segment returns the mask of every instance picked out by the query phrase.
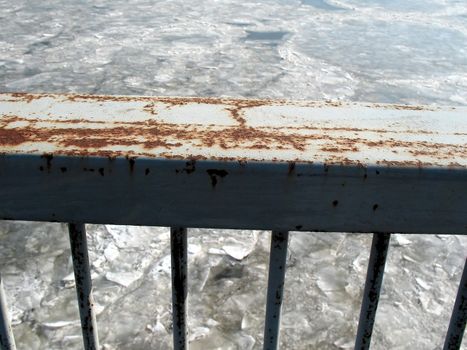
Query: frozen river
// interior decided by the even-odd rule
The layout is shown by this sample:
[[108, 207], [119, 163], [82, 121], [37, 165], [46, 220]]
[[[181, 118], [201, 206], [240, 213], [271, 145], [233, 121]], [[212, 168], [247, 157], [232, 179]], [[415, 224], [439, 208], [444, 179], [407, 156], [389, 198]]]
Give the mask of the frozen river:
[[[0, 91], [55, 92], [150, 95], [263, 97], [297, 99], [338, 99], [356, 101], [458, 105], [467, 105], [467, 2], [463, 0], [325, 0], [205, 1], [187, 2], [179, 0], [163, 1], [124, 0], [102, 1], [0, 1]], [[101, 343], [104, 349], [168, 349], [171, 345], [170, 249], [168, 228], [105, 226], [90, 225], [88, 235]], [[269, 232], [189, 229], [189, 321], [191, 349], [261, 349], [269, 243]], [[354, 340], [372, 235], [304, 232], [291, 234], [281, 336], [282, 349], [352, 349]], [[0, 262], [18, 346], [25, 349], [81, 349], [82, 343], [67, 232], [63, 224], [0, 223]], [[373, 338], [373, 349], [439, 349], [443, 342], [467, 250], [467, 236], [393, 235]]]

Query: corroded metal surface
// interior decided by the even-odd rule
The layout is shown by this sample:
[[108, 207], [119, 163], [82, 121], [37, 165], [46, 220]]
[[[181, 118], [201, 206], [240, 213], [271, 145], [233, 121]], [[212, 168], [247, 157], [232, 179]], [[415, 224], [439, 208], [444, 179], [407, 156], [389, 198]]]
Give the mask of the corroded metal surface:
[[99, 345], [97, 327], [96, 316], [94, 308], [94, 302], [92, 292], [92, 281], [89, 260], [86, 233], [85, 224], [69, 223], [69, 235], [76, 287], [77, 297], [80, 316], [83, 339], [84, 350], [96, 350], [100, 349]]
[[234, 99], [109, 96], [65, 95], [8, 93], [0, 95], [0, 154], [25, 154], [121, 157], [255, 161], [286, 161], [331, 164], [400, 167], [440, 167], [467, 168], [467, 108], [393, 105], [333, 102], [292, 102], [276, 100], [240, 100]]
[[361, 307], [356, 340], [354, 350], [366, 350], [370, 349], [371, 339], [374, 324], [384, 275], [384, 271], [387, 257], [391, 234], [387, 233], [374, 233], [372, 243], [366, 278], [365, 287], [363, 293], [363, 298]]
[[288, 246], [289, 232], [285, 231], [273, 231], [271, 235], [270, 255], [269, 266], [266, 309], [263, 345], [263, 350], [274, 350], [278, 349], [279, 340], [281, 311], [283, 299], [283, 294], [285, 285], [285, 281], [287, 254]]
[[448, 233], [467, 234], [466, 210], [467, 206], [467, 109], [389, 105], [377, 105], [331, 102], [301, 102], [192, 98], [123, 97], [65, 95], [0, 94], [0, 219], [195, 227], [313, 231], [362, 232]]

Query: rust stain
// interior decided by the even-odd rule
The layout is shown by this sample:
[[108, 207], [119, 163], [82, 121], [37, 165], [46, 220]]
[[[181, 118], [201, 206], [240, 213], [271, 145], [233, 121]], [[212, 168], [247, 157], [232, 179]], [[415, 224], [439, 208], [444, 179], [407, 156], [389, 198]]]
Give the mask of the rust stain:
[[228, 175], [228, 172], [226, 170], [222, 169], [207, 169], [206, 171], [208, 174], [211, 180], [212, 187], [215, 188], [218, 182], [218, 177], [223, 178]]
[[[249, 99], [202, 97], [171, 97], [149, 96], [122, 96], [100, 95], [76, 94], [37, 94], [18, 92], [8, 93], [13, 99], [8, 101], [16, 102], [19, 100], [30, 102], [34, 100], [48, 97], [53, 98], [63, 98], [69, 101], [76, 102], [147, 102], [151, 103], [158, 102], [164, 103], [172, 106], [181, 105], [185, 105], [189, 103], [210, 104], [225, 104], [241, 106], [245, 108], [263, 105], [293, 105], [298, 102], [300, 106], [317, 108], [328, 107], [335, 107], [337, 108], [348, 105], [355, 105], [355, 103], [339, 101], [340, 100], [312, 101], [292, 101], [281, 99], [261, 99]], [[415, 105], [393, 104], [375, 104], [366, 104], [366, 108], [394, 109], [400, 110], [423, 111], [433, 111], [440, 110], [440, 107]]]
[[[342, 132], [340, 131], [349, 132], [354, 132], [355, 135], [358, 135], [358, 133], [367, 132], [381, 134], [423, 134], [436, 135], [440, 133], [426, 130], [398, 130], [378, 129], [364, 128], [342, 127], [331, 127], [302, 125], [300, 126], [285, 126], [281, 129], [294, 130], [315, 130], [337, 132]], [[461, 133], [454, 133], [454, 135], [466, 135]]]
[[[46, 94], [35, 94], [19, 92], [13, 92], [15, 93], [10, 93], [11, 96], [16, 99], [20, 99], [25, 102], [29, 103], [34, 100], [43, 98], [49, 96]], [[14, 102], [17, 100], [12, 100], [9, 102]]]
[[156, 110], [155, 109], [155, 105], [156, 104], [152, 103], [154, 102], [146, 104], [143, 108], [143, 110], [154, 116], [158, 114]]
[[97, 95], [75, 94], [65, 94], [57, 96], [64, 96], [68, 101], [75, 102], [85, 102], [89, 101], [102, 102], [122, 102], [143, 101], [150, 101], [150, 98], [144, 98], [132, 96], [111, 96]]
[[47, 153], [40, 156], [45, 159], [46, 159], [46, 163], [48, 172], [50, 172], [52, 165], [53, 154]]
[[358, 148], [354, 146], [344, 147], [329, 146], [325, 146], [320, 148], [321, 151], [333, 153], [352, 152], [358, 152], [359, 150]]
[[233, 106], [225, 109], [230, 112], [232, 118], [238, 122], [240, 126], [244, 126], [246, 124], [246, 120], [244, 116], [243, 110], [247, 108], [260, 107], [271, 103], [271, 101], [263, 100], [265, 101], [259, 100], [238, 100], [234, 101], [230, 100], [226, 103]]
[[226, 110], [230, 112], [233, 119], [237, 121], [240, 125], [244, 125], [246, 124], [246, 120], [245, 119], [240, 113], [240, 109], [236, 107], [232, 107], [234, 108], [226, 108]]
[[260, 100], [250, 99], [250, 100], [230, 98], [198, 97], [171, 97], [149, 96], [120, 96], [98, 95], [74, 94], [61, 94], [59, 95], [31, 95], [34, 99], [49, 96], [63, 98], [72, 102], [147, 102], [148, 104], [161, 103], [171, 106], [179, 106], [186, 105], [190, 103], [219, 105], [226, 104], [244, 108], [252, 107], [262, 105], [273, 105], [288, 104], [292, 102], [284, 100], [267, 100], [269, 99]]
[[[139, 145], [148, 150], [160, 147], [171, 149], [183, 146], [180, 141], [191, 142], [198, 146], [205, 146], [210, 147], [216, 145], [225, 149], [239, 148], [252, 149], [268, 149], [280, 145], [288, 149], [304, 150], [307, 142], [301, 134], [286, 134], [275, 130], [246, 127], [229, 126], [218, 129], [193, 124], [189, 125], [178, 125], [152, 120], [141, 122], [135, 122], [125, 126], [110, 126], [106, 128], [93, 128], [92, 123], [82, 121], [79, 128], [73, 126], [48, 128], [36, 125], [41, 120], [22, 119], [16, 116], [3, 116], [0, 120], [0, 145], [9, 146], [16, 146], [28, 142], [48, 142], [57, 144], [63, 147], [74, 147], [84, 149], [94, 148], [98, 149], [116, 145], [126, 146]], [[28, 122], [29, 125], [11, 129], [6, 128], [9, 124], [20, 120]], [[85, 128], [86, 124], [91, 125]]]
[[366, 107], [371, 108], [375, 108], [392, 109], [401, 110], [420, 111], [435, 111], [440, 109], [440, 107], [425, 106], [417, 105], [392, 104], [373, 104], [369, 105], [366, 105]]
[[[294, 105], [298, 102], [301, 106], [318, 108], [327, 107], [340, 107], [350, 104], [346, 102], [329, 100], [323, 101], [293, 101], [282, 99], [242, 99], [226, 97], [227, 98], [205, 97], [172, 97], [150, 96], [123, 96], [76, 94], [43, 94], [21, 93], [17, 93], [8, 93], [13, 99], [8, 101], [15, 102], [22, 100], [28, 102], [34, 100], [48, 97], [53, 98], [63, 98], [68, 101], [75, 102], [146, 102], [151, 103], [160, 102], [171, 106], [184, 105], [191, 103], [208, 104], [224, 104], [242, 106], [245, 108], [263, 105]], [[368, 107], [392, 108], [389, 106], [395, 106], [402, 109], [406, 105], [369, 105]], [[418, 105], [413, 108], [420, 108]], [[406, 106], [409, 108], [412, 106]]]
[[191, 159], [185, 163], [185, 167], [182, 169], [176, 169], [175, 172], [178, 173], [183, 173], [190, 174], [196, 171], [196, 159]]
[[0, 129], [0, 144], [3, 145], [8, 146], [12, 146], [19, 145], [28, 141], [28, 136], [30, 136], [26, 133], [20, 132], [19, 133], [17, 129], [2, 129], [4, 128]]
[[289, 162], [288, 163], [288, 174], [289, 176], [293, 174], [295, 171], [296, 163], [293, 161]]
[[383, 165], [389, 167], [418, 167], [418, 168], [437, 165], [435, 163], [427, 162], [423, 162], [419, 160], [417, 161], [393, 161], [387, 160], [383, 159], [385, 160], [375, 162], [378, 165]]
[[129, 164], [129, 168], [131, 173], [133, 173], [135, 165], [136, 159], [136, 157], [135, 156], [131, 156], [127, 155], [126, 158], [128, 160]]
[[[369, 132], [383, 134], [391, 133], [436, 134], [436, 132], [419, 130], [398, 131], [394, 130], [315, 126], [311, 125], [275, 127], [249, 127], [245, 118], [245, 109], [268, 105], [276, 105], [287, 104], [287, 101], [255, 100], [239, 100], [227, 98], [181, 98], [79, 95], [39, 95], [23, 93], [13, 93], [11, 97], [29, 102], [41, 98], [50, 96], [76, 102], [116, 102], [141, 101], [145, 103], [143, 109], [152, 116], [157, 115], [156, 103], [162, 103], [169, 106], [184, 105], [190, 103], [226, 105], [225, 109], [237, 123], [231, 126], [168, 123], [154, 118], [136, 122], [116, 121], [110, 122], [86, 119], [56, 119], [24, 118], [13, 115], [3, 115], [0, 119], [0, 146], [12, 147], [27, 143], [48, 143], [56, 145], [61, 149], [57, 154], [84, 156], [96, 156], [114, 158], [118, 156], [127, 156], [130, 163], [130, 170], [133, 171], [135, 156], [155, 157], [151, 150], [161, 148], [170, 151], [184, 146], [205, 147], [217, 147], [227, 150], [233, 149], [254, 150], [282, 150], [298, 152], [306, 152], [308, 145], [317, 145], [319, 150], [327, 154], [322, 157], [330, 164], [354, 165], [359, 163], [343, 156], [350, 152], [359, 152], [362, 147], [387, 150], [394, 153], [408, 153], [415, 157], [430, 157], [433, 162], [419, 161], [404, 162], [380, 160], [380, 164], [391, 166], [431, 166], [438, 160], [467, 157], [467, 144], [453, 144], [425, 141], [401, 141], [390, 137], [377, 141], [365, 138], [357, 133]], [[370, 105], [374, 107], [415, 110], [432, 110], [431, 107], [396, 105]], [[202, 155], [195, 155], [191, 157], [174, 155], [175, 152], [158, 152], [157, 156], [171, 158], [197, 160], [207, 158]], [[138, 153], [111, 151], [114, 146], [141, 147], [143, 151]], [[340, 107], [345, 103], [339, 102], [327, 101], [311, 103], [315, 107], [323, 106]], [[215, 157], [219, 160], [239, 161], [239, 159]], [[96, 128], [94, 124], [107, 124], [104, 128]], [[51, 123], [49, 128], [41, 126], [42, 122]], [[346, 137], [337, 133], [342, 131], [349, 132]], [[12, 124], [16, 122], [22, 122], [20, 127]], [[183, 171], [190, 174], [188, 165]], [[462, 166], [453, 163], [452, 167]], [[353, 138], [348, 134], [354, 132]], [[465, 135], [463, 132], [454, 135]]]

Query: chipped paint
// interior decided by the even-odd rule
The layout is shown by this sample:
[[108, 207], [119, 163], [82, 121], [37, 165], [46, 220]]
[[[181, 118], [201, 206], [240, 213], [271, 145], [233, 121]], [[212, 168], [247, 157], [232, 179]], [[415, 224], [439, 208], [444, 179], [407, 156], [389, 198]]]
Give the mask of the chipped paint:
[[[222, 98], [188, 98], [35, 94], [24, 93], [0, 93], [0, 154], [35, 154], [51, 156], [59, 155], [108, 157], [189, 159], [194, 161], [203, 159], [237, 161], [297, 162], [365, 166], [372, 165], [390, 167], [434, 167], [467, 168], [467, 108], [350, 103], [338, 101], [317, 102], [274, 100], [253, 100]], [[129, 166], [133, 172], [134, 163]]]
[[283, 299], [283, 292], [284, 290], [287, 256], [289, 232], [285, 231], [273, 231], [271, 235], [270, 255], [269, 264], [268, 283], [266, 307], [266, 317], [264, 329], [264, 349], [271, 350], [277, 349], [279, 341], [279, 334], [281, 310]]
[[84, 347], [85, 349], [96, 350], [100, 348], [99, 345], [96, 318], [94, 307], [94, 301], [92, 293], [92, 282], [89, 262], [85, 224], [77, 224], [69, 223], [69, 234], [71, 250], [76, 286], [76, 290], [80, 316]]

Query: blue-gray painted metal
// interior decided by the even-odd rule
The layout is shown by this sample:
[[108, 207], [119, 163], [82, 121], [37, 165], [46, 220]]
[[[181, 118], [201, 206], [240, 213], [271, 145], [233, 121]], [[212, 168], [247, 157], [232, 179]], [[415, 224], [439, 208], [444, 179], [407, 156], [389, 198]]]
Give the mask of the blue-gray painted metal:
[[178, 227], [171, 227], [171, 260], [172, 282], [172, 299], [173, 321], [173, 341], [175, 350], [183, 350], [187, 349], [187, 319], [186, 321], [187, 295], [188, 290], [187, 281], [187, 232], [186, 228]]
[[459, 286], [458, 291], [451, 318], [450, 323], [447, 334], [445, 339], [444, 350], [456, 350], [460, 349], [466, 326], [467, 318], [467, 260], [466, 258], [463, 271], [461, 280]]
[[412, 106], [331, 101], [301, 101], [119, 96], [97, 96], [13, 93], [0, 93], [0, 219], [218, 228], [352, 232], [382, 232], [467, 234], [466, 211], [467, 153], [465, 145], [467, 123], [465, 107]]
[[278, 347], [280, 328], [280, 317], [283, 298], [284, 280], [285, 280], [286, 264], [289, 232], [285, 231], [273, 231], [271, 237], [270, 260], [269, 265], [268, 286], [267, 293], [266, 312], [264, 334], [264, 341], [263, 350], [276, 350]]
[[363, 167], [339, 165], [272, 163], [226, 161], [150, 159], [55, 157], [0, 155], [0, 219], [142, 225], [276, 230], [348, 232], [378, 232], [467, 234], [466, 216], [467, 196], [465, 189], [467, 171], [455, 169]]
[[85, 224], [81, 224], [69, 223], [69, 233], [76, 287], [83, 339], [84, 347], [87, 350], [98, 350], [99, 346], [96, 319], [93, 306], [92, 283], [89, 262]]
[[0, 273], [0, 346], [1, 350], [12, 350], [16, 349], [13, 333], [11, 328], [6, 298], [4, 291], [3, 284], [3, 278]]
[[370, 348], [371, 338], [372, 333], [383, 279], [385, 266], [390, 239], [390, 234], [386, 233], [374, 233], [372, 243], [364, 291], [355, 346], [355, 350], [366, 350]]

